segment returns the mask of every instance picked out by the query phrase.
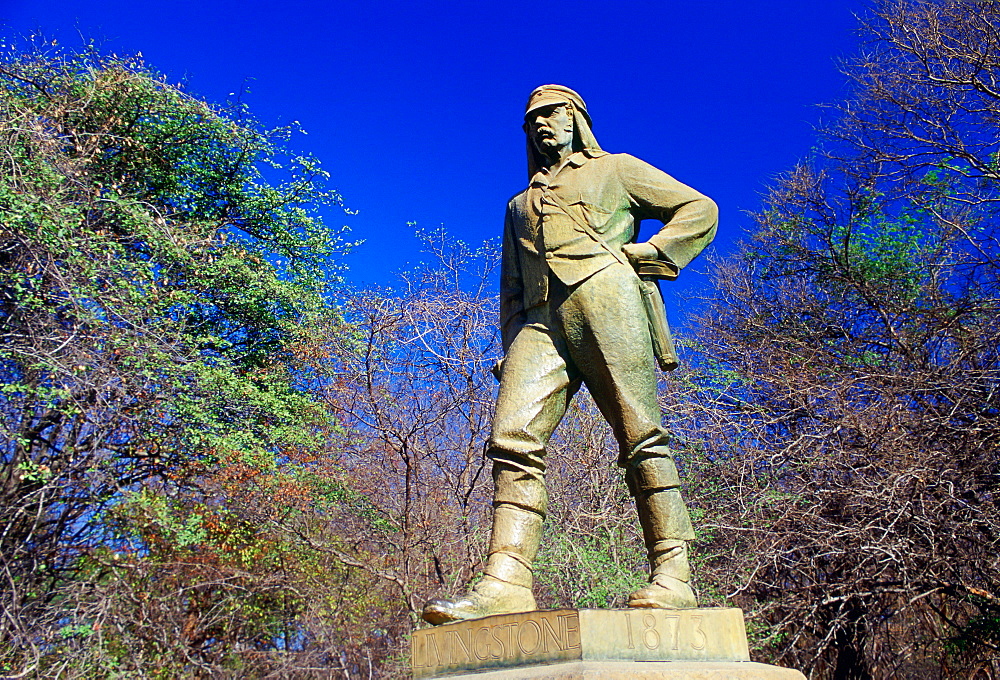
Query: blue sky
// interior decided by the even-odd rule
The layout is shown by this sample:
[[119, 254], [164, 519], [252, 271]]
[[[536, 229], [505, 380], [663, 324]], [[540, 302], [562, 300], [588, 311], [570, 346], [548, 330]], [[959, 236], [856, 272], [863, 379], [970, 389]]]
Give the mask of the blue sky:
[[[252, 111], [267, 126], [299, 121], [309, 134], [295, 138], [295, 146], [318, 156], [355, 216], [329, 211], [330, 222], [350, 225], [354, 237], [367, 241], [348, 258], [352, 283], [388, 283], [392, 272], [421, 259], [408, 221], [427, 228], [440, 227], [472, 243], [499, 236], [506, 200], [527, 183], [521, 116], [528, 92], [541, 83], [561, 83], [576, 89], [587, 101], [599, 142], [607, 151], [632, 153], [714, 198], [722, 209], [717, 251], [728, 254], [750, 226], [744, 211], [756, 209], [768, 182], [808, 153], [822, 112], [816, 105], [845, 95], [845, 82], [837, 63], [859, 51], [855, 14], [864, 13], [869, 3], [853, 0], [807, 3], [800, 0], [684, 2], [355, 2], [191, 0], [0, 0], [0, 29], [6, 35], [40, 32], [67, 45], [79, 44], [78, 33], [102, 41], [107, 52], [142, 53], [148, 62], [197, 95], [218, 103], [245, 86]], [[699, 259], [674, 289], [695, 296], [704, 285], [705, 260]]]

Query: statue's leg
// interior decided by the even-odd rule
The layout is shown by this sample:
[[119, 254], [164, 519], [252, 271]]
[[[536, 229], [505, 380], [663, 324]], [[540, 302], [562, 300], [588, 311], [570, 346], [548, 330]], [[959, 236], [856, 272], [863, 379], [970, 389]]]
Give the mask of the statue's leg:
[[662, 425], [662, 417], [657, 399], [656, 367], [637, 281], [633, 273], [623, 267], [611, 266], [576, 287], [560, 310], [570, 355], [583, 374], [584, 380], [602, 413], [608, 419], [619, 445], [619, 464], [626, 469], [626, 480], [634, 497], [651, 566], [650, 585], [629, 596], [629, 606], [675, 608], [696, 606], [696, 600], [689, 584], [690, 576], [687, 559], [687, 541], [694, 538], [687, 509], [679, 491], [680, 482], [668, 443], [670, 438]]
[[493, 527], [490, 541], [488, 557], [484, 572], [489, 577], [528, 589], [526, 599], [530, 599], [533, 608], [534, 603], [530, 590], [533, 584], [532, 567], [541, 537], [542, 525], [547, 512], [547, 493], [544, 482], [537, 477], [504, 463], [494, 463], [493, 475], [495, 485]]
[[545, 445], [564, 413], [569, 400], [580, 384], [570, 377], [561, 340], [544, 324], [532, 324], [522, 329], [505, 358], [488, 454], [494, 461], [493, 475], [495, 484], [493, 523], [488, 556], [482, 579], [465, 595], [453, 600], [431, 600], [424, 609], [423, 618], [433, 625], [497, 614], [534, 610], [532, 566], [541, 536], [542, 524], [547, 511], [547, 495], [544, 482], [545, 464]]
[[495, 463], [493, 473], [496, 487], [493, 520], [488, 559], [481, 580], [465, 595], [454, 600], [436, 599], [427, 603], [422, 615], [425, 620], [436, 625], [453, 621], [478, 618], [489, 615], [535, 610], [536, 606], [532, 591], [533, 580], [532, 565], [539, 545], [547, 504], [547, 496], [543, 480], [502, 463]]
[[679, 489], [679, 480], [673, 459], [662, 457], [646, 458], [626, 469], [626, 480], [634, 497], [651, 569], [650, 584], [629, 596], [629, 606], [636, 607], [671, 608], [697, 607], [697, 602], [690, 585], [690, 572], [687, 556], [687, 542], [694, 538], [688, 512]]

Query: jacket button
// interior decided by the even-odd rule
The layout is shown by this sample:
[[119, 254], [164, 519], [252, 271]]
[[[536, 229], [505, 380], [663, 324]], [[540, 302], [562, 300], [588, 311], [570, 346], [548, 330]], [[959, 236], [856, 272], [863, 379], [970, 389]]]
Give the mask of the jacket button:
[[551, 220], [551, 215], [544, 215], [541, 219], [545, 222], [547, 222]]
[[546, 252], [545, 254], [545, 258], [550, 260], [553, 259], [554, 255], [552, 252]]

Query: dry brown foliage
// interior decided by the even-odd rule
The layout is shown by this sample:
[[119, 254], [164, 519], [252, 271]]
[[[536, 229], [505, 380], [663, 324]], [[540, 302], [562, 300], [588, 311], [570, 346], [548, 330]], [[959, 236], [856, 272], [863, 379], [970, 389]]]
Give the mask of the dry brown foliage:
[[704, 366], [692, 376], [686, 408], [690, 448], [712, 536], [705, 576], [744, 607], [761, 657], [799, 668], [813, 678], [963, 678], [995, 673], [1000, 641], [1000, 523], [997, 518], [1000, 363], [996, 158], [1000, 135], [996, 81], [1000, 74], [1000, 4], [992, 2], [918, 0], [883, 4], [865, 26], [869, 51], [846, 69], [855, 82], [855, 97], [835, 108], [838, 118], [827, 130], [820, 153], [775, 183], [755, 221], [756, 234], [740, 255], [718, 267], [716, 297], [708, 302], [697, 339]]

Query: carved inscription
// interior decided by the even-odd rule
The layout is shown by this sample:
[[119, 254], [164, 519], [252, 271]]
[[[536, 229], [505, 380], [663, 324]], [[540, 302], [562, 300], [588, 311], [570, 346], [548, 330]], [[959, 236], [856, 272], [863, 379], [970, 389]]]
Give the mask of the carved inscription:
[[559, 659], [580, 658], [580, 634], [579, 617], [576, 611], [537, 611], [518, 615], [492, 617], [417, 631], [412, 638], [412, 666], [416, 675], [422, 670], [458, 669], [489, 666], [503, 666], [521, 663]]
[[629, 611], [624, 612], [626, 628], [627, 649], [637, 649], [636, 642], [647, 650], [677, 652], [682, 651], [682, 647], [699, 652], [706, 648], [708, 638], [703, 627], [703, 615], [678, 612], [678, 613]]
[[742, 613], [736, 609], [626, 609], [622, 610], [553, 610], [494, 616], [415, 631], [411, 641], [412, 674], [417, 680], [461, 671], [555, 663], [574, 660], [697, 661], [750, 661]]

